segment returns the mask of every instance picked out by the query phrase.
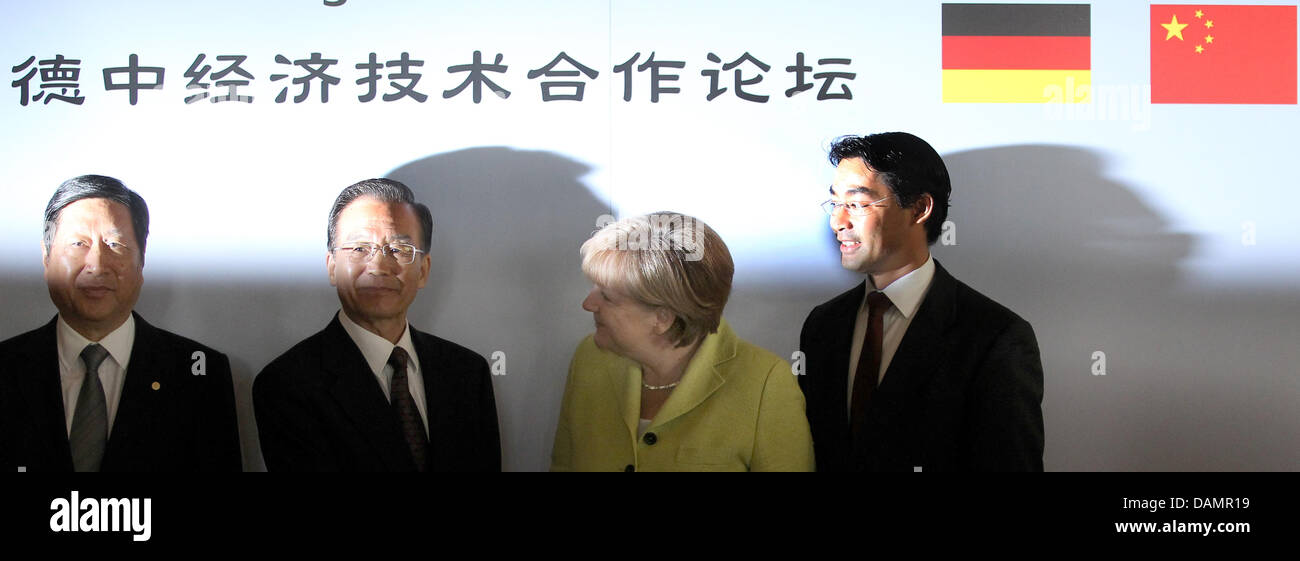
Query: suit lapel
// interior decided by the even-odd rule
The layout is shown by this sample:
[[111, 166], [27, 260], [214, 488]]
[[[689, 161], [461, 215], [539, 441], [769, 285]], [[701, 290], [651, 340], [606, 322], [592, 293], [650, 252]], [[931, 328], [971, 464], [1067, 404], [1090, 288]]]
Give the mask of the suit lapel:
[[706, 337], [690, 361], [681, 379], [680, 385], [674, 390], [655, 417], [652, 427], [664, 425], [696, 408], [712, 394], [724, 385], [725, 381], [718, 367], [736, 356], [737, 338], [724, 319], [717, 332]]
[[[383, 392], [360, 351], [344, 329], [336, 316], [325, 330], [325, 346], [323, 350], [322, 367], [335, 381], [330, 393], [383, 464], [382, 469], [388, 471], [412, 471], [414, 468], [407, 445]], [[425, 363], [422, 355], [421, 366], [434, 362]], [[426, 381], [426, 394], [430, 391]]]
[[158, 376], [164, 369], [159, 357], [166, 352], [160, 347], [161, 339], [157, 330], [133, 312], [135, 324], [134, 340], [118, 400], [117, 412], [110, 430], [101, 471], [110, 469], [115, 459], [140, 431], [147, 431], [149, 419], [155, 416], [150, 414], [152, 383], [159, 381]]
[[30, 360], [24, 362], [30, 366], [29, 370], [16, 377], [22, 402], [30, 404], [32, 428], [39, 437], [35, 439], [44, 450], [42, 456], [50, 459], [55, 464], [48, 469], [56, 471], [72, 471], [73, 467], [67, 433], [67, 423], [63, 400], [56, 331], [57, 317], [40, 329], [35, 344], [26, 351], [30, 353]]
[[919, 395], [937, 372], [944, 371], [952, 353], [948, 349], [951, 339], [945, 335], [954, 320], [954, 302], [955, 280], [936, 260], [934, 276], [926, 295], [906, 331], [878, 389], [872, 400], [873, 418], [887, 425], [901, 421], [898, 417], [908, 409], [908, 401]]
[[[415, 347], [424, 388], [425, 412], [428, 430], [429, 446], [427, 450], [426, 468], [430, 471], [435, 471], [439, 461], [438, 453], [440, 449], [438, 442], [441, 432], [440, 428], [444, 426], [439, 420], [441, 412], [455, 409], [443, 400], [455, 397], [456, 393], [454, 389], [443, 387], [444, 376], [440, 376], [435, 366], [447, 365], [451, 362], [444, 359], [440, 345], [436, 345], [432, 336], [419, 331], [410, 326], [412, 343]], [[406, 446], [404, 438], [401, 443]]]

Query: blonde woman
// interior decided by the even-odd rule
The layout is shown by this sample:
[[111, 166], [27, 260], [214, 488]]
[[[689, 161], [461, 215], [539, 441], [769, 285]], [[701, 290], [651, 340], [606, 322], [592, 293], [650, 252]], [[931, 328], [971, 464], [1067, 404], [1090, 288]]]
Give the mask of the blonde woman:
[[581, 248], [583, 272], [594, 285], [582, 306], [594, 316], [595, 332], [580, 343], [572, 358], [552, 455], [551, 471], [810, 471], [814, 468], [812, 443], [802, 394], [786, 360], [739, 338], [721, 316], [730, 292], [734, 266], [726, 245], [710, 227], [691, 216], [662, 212], [619, 220], [600, 229]]

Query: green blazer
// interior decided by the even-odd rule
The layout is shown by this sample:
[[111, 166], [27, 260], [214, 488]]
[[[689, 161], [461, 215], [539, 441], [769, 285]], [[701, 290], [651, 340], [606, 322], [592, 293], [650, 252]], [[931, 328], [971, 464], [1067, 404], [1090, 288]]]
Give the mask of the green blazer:
[[597, 348], [590, 335], [579, 344], [571, 363], [552, 454], [551, 471], [810, 471], [814, 469], [813, 449], [803, 396], [787, 362], [770, 352], [738, 338], [724, 319], [716, 333], [706, 336], [679, 382], [641, 439], [637, 439], [642, 377], [640, 365], [626, 358]]

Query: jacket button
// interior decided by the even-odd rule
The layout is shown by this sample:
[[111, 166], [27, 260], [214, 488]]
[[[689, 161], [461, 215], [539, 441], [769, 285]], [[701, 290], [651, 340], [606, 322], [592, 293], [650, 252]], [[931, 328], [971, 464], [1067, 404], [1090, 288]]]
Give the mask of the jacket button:
[[624, 472], [635, 472], [635, 467], [630, 464], [625, 467]]
[[643, 438], [644, 442], [648, 445], [652, 445], [656, 444], [657, 440], [657, 436], [653, 433], [646, 433]]

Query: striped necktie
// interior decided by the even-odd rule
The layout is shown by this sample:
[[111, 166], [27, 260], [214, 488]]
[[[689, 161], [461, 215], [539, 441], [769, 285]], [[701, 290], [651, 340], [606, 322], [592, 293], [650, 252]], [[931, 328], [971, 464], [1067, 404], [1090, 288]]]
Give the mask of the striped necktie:
[[108, 351], [98, 344], [91, 344], [86, 347], [80, 355], [86, 367], [86, 374], [79, 392], [69, 437], [69, 443], [75, 472], [94, 472], [99, 471], [106, 446], [108, 435], [108, 421], [105, 395], [98, 370], [102, 363], [109, 355]]

